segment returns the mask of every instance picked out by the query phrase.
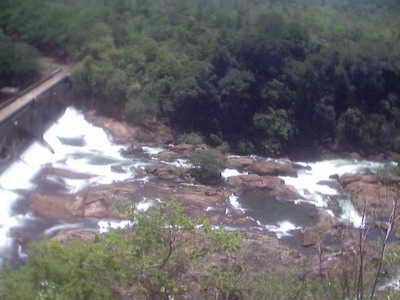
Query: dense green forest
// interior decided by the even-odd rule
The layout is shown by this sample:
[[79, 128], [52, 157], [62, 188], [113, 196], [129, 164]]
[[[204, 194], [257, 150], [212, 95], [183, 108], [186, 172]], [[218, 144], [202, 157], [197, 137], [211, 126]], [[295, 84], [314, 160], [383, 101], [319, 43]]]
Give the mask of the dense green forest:
[[83, 1], [67, 0], [3, 0], [0, 4], [0, 28], [15, 40], [23, 41], [33, 45], [45, 52], [76, 63], [74, 85], [81, 98], [96, 103], [99, 109], [118, 116], [125, 115], [131, 122], [140, 122], [149, 115], [155, 115], [185, 133], [196, 132], [213, 145], [230, 144], [231, 150], [241, 153], [283, 154], [306, 145], [329, 147], [337, 146], [341, 150], [357, 150], [365, 153], [377, 151], [400, 151], [400, 17], [400, 6], [397, 0], [296, 0], [192, 0], [118, 0], [110, 1], [88, 0]]
[[21, 42], [14, 42], [11, 38], [7, 36], [0, 30], [0, 88], [4, 86], [10, 86], [20, 85], [34, 80], [37, 74], [39, 66], [38, 62], [39, 54], [37, 50], [28, 44]]

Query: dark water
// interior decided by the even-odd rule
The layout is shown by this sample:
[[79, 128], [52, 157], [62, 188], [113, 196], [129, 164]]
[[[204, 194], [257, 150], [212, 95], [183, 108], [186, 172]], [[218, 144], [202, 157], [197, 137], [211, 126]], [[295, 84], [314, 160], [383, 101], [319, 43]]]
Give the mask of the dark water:
[[263, 224], [277, 224], [284, 221], [289, 221], [297, 226], [306, 227], [304, 226], [309, 226], [315, 223], [318, 217], [318, 211], [316, 207], [310, 204], [300, 203], [302, 204], [295, 204], [294, 202], [283, 200], [279, 200], [273, 197], [266, 197], [263, 192], [249, 191], [242, 194], [239, 198], [239, 202], [243, 208], [247, 210], [248, 215], [259, 221]]

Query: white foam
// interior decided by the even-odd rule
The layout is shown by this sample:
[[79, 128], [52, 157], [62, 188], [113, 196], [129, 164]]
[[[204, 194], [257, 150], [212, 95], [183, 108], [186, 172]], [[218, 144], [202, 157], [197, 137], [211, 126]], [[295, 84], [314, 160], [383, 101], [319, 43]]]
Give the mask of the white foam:
[[167, 162], [163, 161], [163, 163], [170, 165], [172, 165], [181, 168], [193, 168], [193, 165], [186, 159], [178, 159], [172, 162]]
[[248, 175], [248, 172], [239, 172], [239, 171], [235, 169], [231, 169], [227, 168], [226, 170], [225, 168], [221, 174], [221, 176], [225, 179], [229, 179], [227, 178], [237, 176], [244, 175]]
[[[76, 193], [90, 185], [107, 184], [132, 178], [135, 172], [130, 169], [135, 166], [143, 166], [144, 163], [133, 162], [123, 157], [120, 152], [127, 147], [114, 144], [108, 134], [102, 129], [93, 125], [86, 121], [82, 113], [73, 108], [67, 108], [64, 114], [44, 133], [43, 137], [48, 146], [38, 142], [34, 142], [21, 154], [20, 158], [10, 165], [0, 176], [0, 254], [3, 258], [12, 247], [13, 239], [9, 234], [11, 228], [22, 225], [26, 220], [26, 216], [12, 216], [12, 207], [16, 201], [22, 199], [14, 190], [30, 191], [36, 187], [33, 180], [45, 166], [51, 166], [69, 171], [87, 174], [94, 176], [84, 179], [73, 179], [49, 174], [46, 179], [65, 185], [69, 193]], [[82, 141], [79, 146], [63, 143], [63, 139], [72, 139], [78, 139]], [[64, 228], [59, 227], [48, 228], [47, 234]], [[69, 224], [67, 225], [57, 225], [73, 229], [78, 224]], [[123, 170], [114, 170], [113, 167], [119, 167]], [[151, 149], [153, 154], [159, 150]]]
[[148, 210], [152, 207], [156, 205], [156, 204], [161, 202], [161, 200], [157, 198], [157, 199], [154, 200], [145, 198], [143, 200], [139, 202], [136, 206], [136, 209], [142, 212], [144, 212]]
[[229, 198], [229, 202], [233, 207], [242, 211], [245, 211], [245, 209], [241, 207], [241, 206], [239, 202], [239, 197], [234, 194], [231, 194]]
[[113, 229], [122, 229], [132, 226], [132, 222], [127, 220], [116, 221], [108, 220], [102, 220], [98, 222], [99, 231], [100, 233], [104, 233], [108, 232]]
[[143, 151], [148, 154], [151, 155], [156, 155], [164, 151], [165, 149], [158, 147], [151, 147], [146, 146], [142, 147]]
[[[292, 185], [302, 197], [307, 202], [326, 209], [328, 205], [328, 196], [338, 195], [339, 191], [328, 186], [320, 183], [322, 181], [329, 181], [333, 183], [334, 181], [328, 177], [335, 175], [341, 176], [345, 174], [354, 174], [365, 168], [375, 170], [384, 166], [383, 164], [374, 162], [365, 161], [343, 160], [327, 160], [313, 163], [308, 163], [298, 162], [297, 164], [307, 167], [311, 167], [311, 170], [299, 170], [298, 177], [281, 177], [287, 185]], [[361, 217], [351, 202], [347, 199], [340, 199], [340, 204], [344, 213], [340, 218], [348, 221], [357, 227], [361, 226]]]
[[291, 236], [291, 232], [293, 231], [302, 229], [302, 228], [288, 221], [283, 221], [281, 222], [280, 222], [276, 225], [264, 225], [265, 228], [270, 231], [275, 233], [278, 238], [280, 239], [283, 237], [287, 237]]

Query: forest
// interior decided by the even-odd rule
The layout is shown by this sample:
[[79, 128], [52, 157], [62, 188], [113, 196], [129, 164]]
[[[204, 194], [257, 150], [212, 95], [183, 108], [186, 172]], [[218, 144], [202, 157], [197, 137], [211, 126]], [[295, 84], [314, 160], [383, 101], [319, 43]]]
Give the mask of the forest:
[[[34, 74], [37, 53], [24, 43], [32, 45], [43, 53], [75, 65], [74, 88], [80, 98], [113, 116], [123, 117], [133, 123], [139, 123], [150, 116], [154, 116], [176, 128], [179, 132], [198, 136], [211, 145], [229, 147], [230, 151], [243, 154], [283, 155], [307, 147], [366, 153], [400, 151], [400, 36], [400, 4], [394, 0], [295, 0], [254, 0], [250, 1], [232, 0], [119, 0], [111, 1], [89, 0], [3, 0], [0, 4], [0, 44], [3, 49], [15, 48], [20, 50], [12, 55], [5, 51], [0, 53], [1, 85], [10, 84], [10, 78], [22, 78], [27, 74]], [[27, 59], [18, 59], [21, 54]]]

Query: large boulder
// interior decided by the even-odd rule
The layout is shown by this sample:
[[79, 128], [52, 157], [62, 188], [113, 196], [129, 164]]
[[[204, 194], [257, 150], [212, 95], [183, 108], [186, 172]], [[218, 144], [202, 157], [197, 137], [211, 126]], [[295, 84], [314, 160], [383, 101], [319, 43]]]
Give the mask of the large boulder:
[[109, 131], [113, 137], [117, 142], [126, 143], [136, 142], [151, 143], [169, 143], [175, 140], [175, 136], [172, 130], [156, 120], [148, 120], [144, 122], [143, 126], [131, 126], [127, 123], [122, 121], [118, 121], [114, 119], [97, 115], [94, 111], [87, 113], [86, 117], [97, 126], [101, 127]]
[[137, 189], [137, 184], [112, 184], [89, 188], [75, 195], [49, 195], [38, 193], [33, 193], [30, 198], [30, 205], [32, 210], [41, 215], [53, 218], [62, 219], [69, 219], [89, 217], [102, 218], [123, 218], [127, 216], [126, 212], [118, 209], [118, 204], [122, 207], [127, 205], [127, 201], [132, 198]]
[[263, 175], [274, 176], [292, 176], [296, 177], [297, 175], [297, 170], [293, 164], [294, 163], [283, 161], [285, 162], [271, 161], [259, 161], [254, 163], [247, 167], [247, 170], [258, 175], [265, 176]]
[[209, 207], [214, 207], [218, 206], [223, 205], [225, 201], [229, 198], [229, 194], [221, 189], [206, 187], [208, 186], [195, 185], [197, 186], [186, 186], [180, 187], [174, 195], [175, 199], [179, 202], [184, 204], [190, 207], [195, 207], [205, 209]]
[[[375, 175], [349, 175], [340, 177], [340, 181], [345, 191], [351, 193], [353, 202], [355, 204], [359, 211], [363, 211], [365, 206], [368, 219], [379, 217], [388, 218], [392, 212], [394, 200], [398, 198], [398, 193], [395, 189], [383, 184], [380, 178]], [[397, 177], [392, 177], [391, 182], [395, 182], [400, 179]]]
[[188, 182], [192, 181], [189, 174], [184, 169], [176, 167], [177, 166], [172, 165], [160, 164], [155, 164], [157, 165], [153, 165], [146, 167], [145, 171], [150, 175], [156, 176], [160, 179], [172, 181], [177, 183]]
[[226, 162], [226, 164], [228, 168], [241, 169], [246, 168], [253, 164], [256, 161], [253, 158], [245, 156], [228, 156]]
[[172, 161], [178, 159], [181, 155], [178, 153], [171, 151], [164, 151], [158, 154], [158, 158], [163, 161]]
[[253, 175], [241, 175], [228, 178], [226, 182], [227, 186], [231, 188], [234, 192], [239, 193], [248, 190], [258, 190], [263, 192], [266, 197], [275, 197], [289, 200], [293, 200], [301, 198], [300, 196], [293, 187], [286, 185], [284, 181], [278, 177], [274, 176], [262, 176], [251, 174]]

